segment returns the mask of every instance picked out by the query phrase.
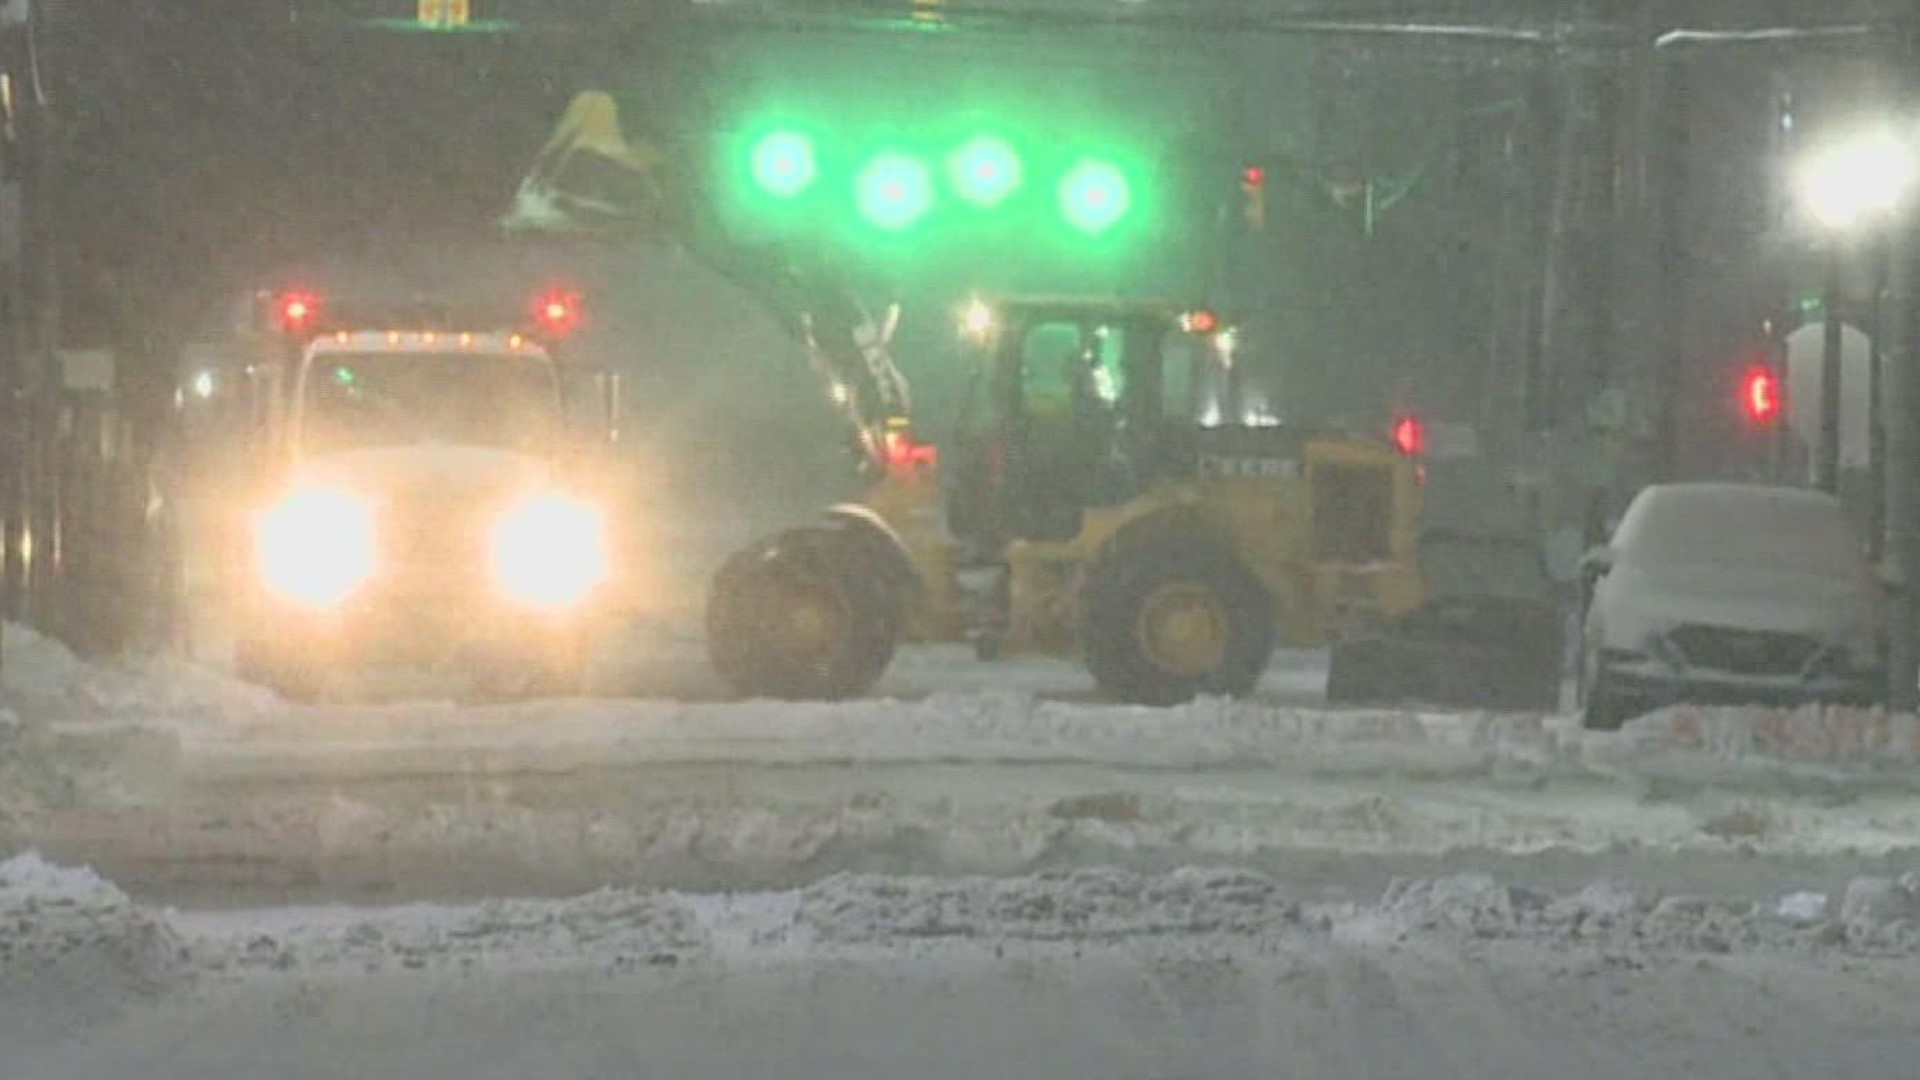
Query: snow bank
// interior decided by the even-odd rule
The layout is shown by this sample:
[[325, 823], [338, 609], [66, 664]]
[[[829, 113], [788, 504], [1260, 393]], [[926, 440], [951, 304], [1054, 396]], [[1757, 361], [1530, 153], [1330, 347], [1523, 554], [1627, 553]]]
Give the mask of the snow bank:
[[23, 849], [46, 814], [81, 805], [129, 805], [165, 798], [177, 782], [180, 748], [177, 738], [168, 731], [139, 725], [108, 725], [61, 728], [39, 721], [20, 721], [12, 712], [0, 708], [0, 859]]
[[473, 906], [418, 905], [377, 911], [337, 909], [280, 912], [267, 919], [238, 918], [215, 923], [193, 942], [194, 959], [208, 971], [289, 970], [345, 967], [369, 972], [391, 967], [414, 969], [574, 966], [600, 966], [615, 970], [639, 965], [674, 966], [703, 954], [707, 939], [689, 907], [674, 895], [622, 889], [606, 889], [568, 900], [494, 900]]
[[1281, 879], [1235, 868], [1189, 868], [1158, 874], [1087, 870], [1007, 878], [942, 878], [840, 875], [790, 893], [709, 897], [609, 888], [566, 900], [497, 900], [471, 905], [420, 905], [382, 909], [325, 908], [161, 914], [130, 902], [116, 887], [87, 870], [55, 866], [30, 853], [0, 866], [0, 1008], [10, 1020], [24, 1010], [100, 1009], [204, 976], [240, 977], [390, 970], [600, 970], [721, 964], [774, 952], [830, 955], [835, 948], [910, 947], [929, 940], [1093, 946], [1159, 938], [1226, 952], [1286, 941], [1319, 941], [1362, 950], [1409, 946], [1459, 950], [1490, 939], [1522, 941], [1614, 962], [1643, 963], [1674, 954], [1781, 952], [1920, 957], [1920, 874], [1853, 880], [1837, 905], [1821, 893], [1793, 892], [1784, 899], [1738, 902], [1684, 895], [1659, 896], [1626, 882], [1602, 880], [1562, 896], [1521, 889], [1479, 872], [1395, 881], [1372, 903], [1302, 903]]
[[1861, 710], [1672, 709], [1635, 721], [1620, 733], [1582, 732], [1572, 718], [1524, 714], [1314, 709], [1212, 699], [1164, 709], [1046, 700], [1020, 689], [934, 693], [914, 701], [673, 703], [654, 701], [568, 701], [473, 710], [437, 704], [258, 711], [248, 723], [180, 727], [206, 772], [262, 778], [276, 774], [349, 777], [419, 774], [458, 759], [462, 770], [478, 774], [673, 764], [1083, 764], [1159, 770], [1261, 770], [1315, 778], [1489, 783], [1508, 789], [1562, 781], [1622, 783], [1650, 792], [1713, 787], [1793, 795], [1820, 795], [1826, 787], [1920, 793], [1920, 720]]
[[1748, 707], [1673, 707], [1636, 719], [1611, 736], [1589, 735], [1581, 743], [1580, 766], [1597, 776], [1629, 781], [1655, 794], [1671, 795], [1709, 788], [1844, 800], [1872, 792], [1912, 794], [1920, 790], [1920, 720], [1911, 715], [1889, 715], [1884, 710], [1809, 706], [1795, 709]]
[[1001, 940], [1097, 940], [1160, 935], [1264, 936], [1281, 933], [1323, 933], [1342, 944], [1365, 947], [1410, 943], [1508, 939], [1637, 955], [1824, 948], [1881, 955], [1920, 955], [1920, 873], [1894, 880], [1863, 878], [1849, 883], [1838, 919], [1828, 919], [1825, 894], [1796, 893], [1790, 904], [1739, 903], [1682, 895], [1661, 897], [1617, 881], [1599, 880], [1574, 893], [1556, 896], [1506, 884], [1482, 872], [1393, 881], [1376, 904], [1304, 905], [1291, 899], [1280, 881], [1247, 870], [1189, 870], [1157, 876], [1090, 870], [1011, 879], [839, 876], [800, 891], [795, 924], [822, 941], [869, 943], [943, 937]]
[[27, 1003], [49, 1014], [69, 1013], [77, 1017], [111, 1009], [121, 1000], [166, 989], [188, 974], [190, 959], [181, 939], [164, 917], [132, 902], [123, 892], [91, 871], [51, 865], [33, 852], [0, 862], [0, 1002]]
[[1394, 881], [1380, 904], [1386, 917], [1407, 931], [1462, 933], [1481, 938], [1530, 938], [1565, 944], [1595, 945], [1608, 950], [1718, 953], [1834, 946], [1864, 953], [1920, 955], [1920, 874], [1907, 874], [1900, 879], [1856, 878], [1847, 885], [1837, 918], [1828, 917], [1833, 907], [1824, 893], [1800, 890], [1773, 902], [1739, 902], [1689, 895], [1656, 896], [1615, 881], [1598, 881], [1572, 896], [1555, 897], [1506, 885], [1483, 873]]
[[253, 715], [280, 707], [272, 693], [195, 665], [172, 660], [131, 661], [124, 664], [91, 663], [75, 656], [66, 646], [27, 627], [9, 622], [4, 629], [4, 656], [0, 660], [0, 700], [27, 719], [49, 721], [104, 720], [219, 720]]
[[1724, 758], [1764, 757], [1790, 761], [1908, 766], [1920, 761], [1920, 720], [1911, 715], [1891, 715], [1879, 709], [1828, 708], [1811, 706], [1794, 709], [1673, 707], [1628, 723], [1616, 741], [1623, 753], [1651, 750], [1669, 754], [1691, 753]]
[[1097, 870], [1051, 873], [1016, 879], [909, 879], [841, 874], [800, 891], [796, 922], [827, 942], [868, 942], [899, 938], [948, 937], [1043, 940], [1095, 940], [1169, 934], [1258, 933], [1298, 922], [1300, 908], [1284, 896], [1278, 883], [1262, 875], [1230, 869], [1185, 869], [1162, 876]]

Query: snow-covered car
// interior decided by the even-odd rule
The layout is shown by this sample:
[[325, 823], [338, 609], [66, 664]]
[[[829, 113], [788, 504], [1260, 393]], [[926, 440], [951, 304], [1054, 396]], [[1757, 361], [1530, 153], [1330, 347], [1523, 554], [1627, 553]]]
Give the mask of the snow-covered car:
[[1591, 585], [1583, 629], [1579, 692], [1584, 722], [1588, 728], [1612, 729], [1638, 714], [1670, 703], [1874, 703], [1883, 697], [1886, 678], [1886, 632], [1880, 588], [1838, 500], [1816, 491], [1742, 484], [1676, 484], [1648, 487], [1630, 504], [1609, 544], [1590, 552], [1585, 566]]

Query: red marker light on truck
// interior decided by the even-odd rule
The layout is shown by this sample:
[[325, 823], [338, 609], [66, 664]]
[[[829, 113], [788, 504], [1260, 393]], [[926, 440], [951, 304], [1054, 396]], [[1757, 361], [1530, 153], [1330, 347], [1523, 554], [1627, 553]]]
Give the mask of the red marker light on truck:
[[554, 338], [562, 338], [570, 334], [578, 327], [581, 315], [578, 295], [571, 293], [555, 291], [542, 294], [536, 298], [533, 307], [533, 315], [542, 332]]
[[280, 297], [278, 304], [278, 318], [282, 330], [287, 333], [298, 333], [310, 329], [318, 316], [319, 302], [314, 296], [304, 293], [289, 293]]

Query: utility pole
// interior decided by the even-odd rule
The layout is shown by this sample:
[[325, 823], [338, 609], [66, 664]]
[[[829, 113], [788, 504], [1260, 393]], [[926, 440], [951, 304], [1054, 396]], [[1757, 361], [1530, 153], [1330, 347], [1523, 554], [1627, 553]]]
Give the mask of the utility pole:
[[58, 418], [55, 407], [64, 380], [58, 348], [60, 319], [59, 238], [53, 200], [61, 187], [56, 156], [60, 136], [49, 98], [53, 65], [47, 45], [49, 29], [57, 20], [56, 0], [18, 0], [4, 8], [5, 70], [12, 92], [14, 133], [12, 188], [17, 195], [18, 248], [7, 272], [5, 341], [9, 351], [10, 398], [13, 462], [9, 462], [12, 488], [7, 550], [10, 616], [34, 623], [46, 618], [54, 502], [49, 480], [49, 443]]
[[1682, 449], [1681, 431], [1686, 422], [1684, 399], [1688, 307], [1686, 291], [1689, 272], [1687, 201], [1693, 184], [1688, 149], [1691, 120], [1689, 112], [1690, 90], [1688, 69], [1677, 63], [1663, 66], [1659, 86], [1660, 113], [1656, 132], [1651, 133], [1658, 175], [1653, 182], [1656, 274], [1660, 289], [1657, 340], [1658, 370], [1652, 381], [1658, 392], [1649, 404], [1657, 420], [1658, 454], [1655, 475], [1669, 481], [1681, 475]]
[[1838, 238], [1828, 238], [1824, 255], [1823, 316], [1823, 339], [1820, 373], [1820, 426], [1815, 486], [1830, 494], [1839, 494], [1842, 413], [1841, 402], [1843, 323], [1840, 315], [1844, 266], [1843, 246]]
[[1869, 363], [1868, 458], [1870, 480], [1867, 501], [1869, 516], [1869, 545], [1871, 557], [1878, 560], [1884, 552], [1887, 479], [1886, 347], [1888, 334], [1887, 296], [1893, 233], [1901, 228], [1897, 218], [1885, 235], [1874, 237], [1869, 257], [1871, 265], [1871, 291], [1867, 319], [1870, 341]]
[[25, 548], [31, 413], [25, 396], [33, 366], [32, 325], [28, 317], [28, 177], [32, 164], [32, 112], [36, 106], [30, 49], [30, 7], [10, 4], [0, 8], [0, 79], [4, 80], [9, 106], [5, 115], [4, 147], [0, 147], [0, 622], [22, 615], [26, 572]]
[[[1885, 366], [1886, 430], [1882, 577], [1885, 584], [1889, 635], [1888, 678], [1888, 709], [1895, 713], [1914, 713], [1920, 688], [1920, 629], [1916, 624], [1914, 584], [1920, 577], [1920, 455], [1920, 429], [1916, 429], [1915, 410], [1920, 408], [1920, 316], [1915, 312], [1920, 274], [1915, 260], [1920, 257], [1920, 213], [1899, 214], [1888, 237], [1890, 316]], [[1910, 9], [1903, 61], [1899, 64], [1898, 101], [1902, 107], [1920, 97], [1920, 83], [1913, 74], [1915, 61], [1920, 58], [1920, 0]]]
[[1912, 585], [1920, 568], [1920, 537], [1916, 537], [1916, 454], [1920, 452], [1920, 433], [1914, 424], [1914, 410], [1920, 406], [1920, 324], [1915, 317], [1915, 259], [1920, 247], [1914, 243], [1915, 216], [1903, 215], [1890, 232], [1888, 290], [1892, 299], [1884, 360], [1886, 433], [1881, 574], [1885, 586], [1889, 637], [1888, 676], [1888, 706], [1891, 712], [1914, 712], [1920, 680], [1920, 644], [1917, 640]]

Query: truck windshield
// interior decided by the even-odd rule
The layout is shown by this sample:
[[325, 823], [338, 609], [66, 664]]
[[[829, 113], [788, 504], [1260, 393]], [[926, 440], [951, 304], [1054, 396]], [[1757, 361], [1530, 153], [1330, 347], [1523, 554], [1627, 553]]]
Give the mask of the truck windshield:
[[300, 444], [309, 452], [434, 442], [467, 444], [506, 449], [542, 449], [560, 435], [561, 399], [553, 369], [545, 359], [533, 355], [408, 353], [328, 354], [313, 359], [307, 374], [300, 423]]

